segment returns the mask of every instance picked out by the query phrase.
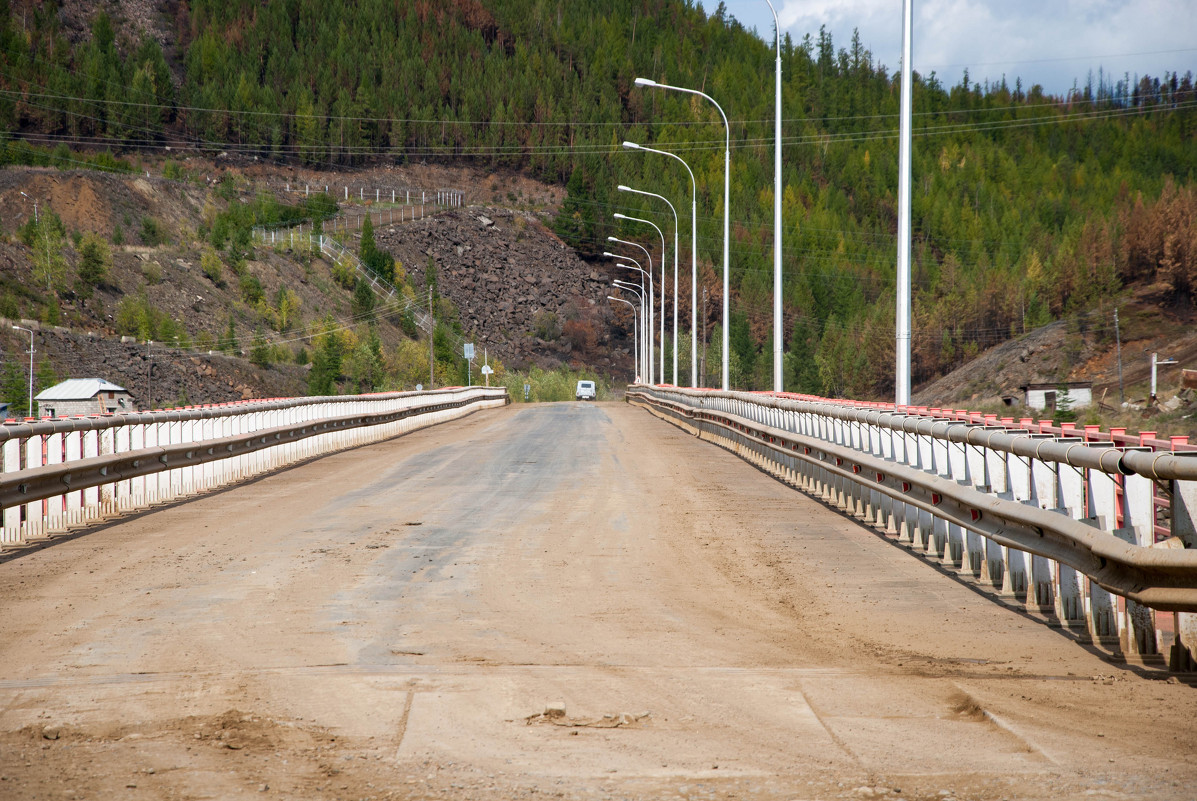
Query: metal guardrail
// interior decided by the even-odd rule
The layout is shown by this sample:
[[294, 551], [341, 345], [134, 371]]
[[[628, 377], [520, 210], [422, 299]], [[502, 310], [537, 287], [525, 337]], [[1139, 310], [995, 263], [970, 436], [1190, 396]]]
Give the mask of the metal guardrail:
[[424, 392], [247, 402], [163, 412], [101, 415], [0, 425], [0, 545], [11, 545], [70, 526], [82, 525], [120, 513], [218, 488], [309, 458], [381, 440], [508, 402], [505, 388], [470, 387]]
[[[826, 402], [741, 393], [633, 386], [626, 397], [740, 455], [783, 480], [874, 525], [910, 549], [1034, 611], [1137, 658], [1150, 658], [1169, 648], [1173, 669], [1196, 669], [1191, 648], [1197, 634], [1197, 602], [1197, 553], [1191, 524], [1197, 460], [1184, 453], [1165, 453], [1015, 430]], [[1173, 538], [1156, 544], [1154, 488], [1163, 482], [1170, 497]]]

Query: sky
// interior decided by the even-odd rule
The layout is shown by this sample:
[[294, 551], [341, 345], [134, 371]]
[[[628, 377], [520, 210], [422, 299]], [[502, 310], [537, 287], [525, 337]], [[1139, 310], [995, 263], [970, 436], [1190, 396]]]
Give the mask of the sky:
[[[913, 68], [924, 75], [934, 70], [944, 86], [958, 85], [967, 66], [971, 82], [999, 82], [1004, 74], [1011, 88], [1020, 76], [1026, 89], [1037, 82], [1053, 95], [1064, 95], [1075, 84], [1083, 88], [1090, 69], [1096, 82], [1099, 66], [1118, 80], [1126, 73], [1162, 77], [1164, 72], [1197, 72], [1197, 0], [914, 0]], [[862, 43], [892, 73], [900, 68], [902, 0], [773, 0], [783, 32], [791, 35], [797, 44], [808, 31], [815, 39], [821, 24], [831, 33], [836, 50], [848, 46], [854, 28], [859, 29]], [[729, 14], [770, 41], [773, 37], [773, 17], [765, 0], [724, 0]], [[714, 13], [719, 0], [701, 0], [706, 13]]]

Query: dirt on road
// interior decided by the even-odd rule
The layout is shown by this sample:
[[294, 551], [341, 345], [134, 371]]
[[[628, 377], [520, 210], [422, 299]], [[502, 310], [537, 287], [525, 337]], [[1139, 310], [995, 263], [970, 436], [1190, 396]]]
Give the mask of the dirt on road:
[[989, 600], [854, 522], [638, 409], [614, 403], [513, 406], [299, 466], [241, 487], [0, 555], [0, 798], [101, 799], [297, 798], [312, 799], [1002, 799], [1193, 799], [1197, 793], [1197, 690], [1159, 670], [1119, 664], [1072, 636]]

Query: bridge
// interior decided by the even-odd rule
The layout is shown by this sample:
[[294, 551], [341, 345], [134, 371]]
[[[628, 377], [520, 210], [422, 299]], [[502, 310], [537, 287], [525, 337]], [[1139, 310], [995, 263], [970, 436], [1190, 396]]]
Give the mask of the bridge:
[[936, 410], [634, 385], [621, 403], [509, 404], [502, 390], [473, 389], [244, 403], [152, 413], [14, 423], [0, 428], [0, 610], [0, 798], [438, 798], [903, 799], [1192, 798], [1197, 781], [1192, 629], [1197, 570], [1192, 545], [1193, 464], [1186, 444]]

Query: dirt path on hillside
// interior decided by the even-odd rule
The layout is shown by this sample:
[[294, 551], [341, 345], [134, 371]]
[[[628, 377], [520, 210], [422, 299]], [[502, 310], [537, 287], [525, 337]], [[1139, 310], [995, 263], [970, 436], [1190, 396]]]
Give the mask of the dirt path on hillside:
[[0, 798], [609, 799], [1052, 799], [1068, 797], [1190, 799], [1197, 781], [1196, 689], [1155, 672], [1112, 664], [1062, 633], [993, 603], [852, 522], [641, 410], [614, 403], [515, 406], [301, 466], [239, 488], [0, 556]]

